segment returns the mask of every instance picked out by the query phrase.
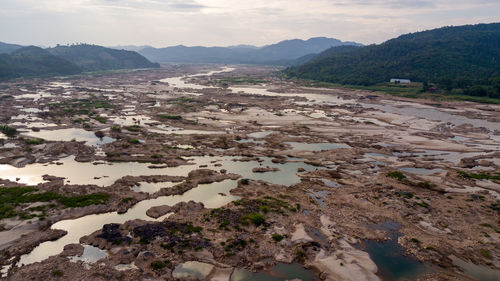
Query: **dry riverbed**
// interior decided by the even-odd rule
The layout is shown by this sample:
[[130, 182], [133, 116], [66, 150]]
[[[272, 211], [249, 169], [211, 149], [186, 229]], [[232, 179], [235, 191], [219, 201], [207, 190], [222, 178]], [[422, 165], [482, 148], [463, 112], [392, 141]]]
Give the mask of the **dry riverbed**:
[[277, 76], [274, 68], [251, 66], [166, 66], [161, 69], [134, 71], [94, 76], [81, 76], [0, 83], [0, 275], [7, 280], [425, 280], [499, 280], [500, 265], [500, 106], [462, 102], [444, 103], [396, 98], [377, 93], [339, 89], [306, 88]]

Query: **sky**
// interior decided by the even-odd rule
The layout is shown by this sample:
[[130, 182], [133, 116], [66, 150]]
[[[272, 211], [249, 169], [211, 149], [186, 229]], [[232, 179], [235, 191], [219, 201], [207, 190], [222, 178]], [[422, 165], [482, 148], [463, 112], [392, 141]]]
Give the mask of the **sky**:
[[0, 0], [0, 41], [28, 45], [53, 46], [57, 44], [87, 43], [107, 46], [126, 45], [147, 45], [162, 47], [182, 44], [189, 46], [224, 46], [246, 44], [260, 46], [294, 38], [306, 39], [320, 36], [336, 38], [345, 41], [354, 41], [366, 44], [379, 43], [405, 33], [420, 31], [444, 26], [483, 23], [500, 22], [500, 0], [249, 0], [67, 0]]

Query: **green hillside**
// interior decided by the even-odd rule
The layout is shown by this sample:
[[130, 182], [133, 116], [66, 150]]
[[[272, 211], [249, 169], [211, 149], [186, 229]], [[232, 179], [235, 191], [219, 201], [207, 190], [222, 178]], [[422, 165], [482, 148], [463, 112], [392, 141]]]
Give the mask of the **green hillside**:
[[86, 71], [104, 70], [123, 69], [152, 68], [159, 67], [159, 64], [153, 63], [148, 60], [136, 52], [133, 51], [117, 50], [94, 45], [80, 44], [81, 45], [62, 46], [58, 46], [47, 50], [54, 55], [61, 57], [77, 65]]
[[424, 83], [426, 85], [434, 83], [442, 92], [500, 98], [500, 23], [447, 27], [421, 32], [404, 35], [381, 44], [338, 51], [333, 48], [328, 50], [302, 65], [284, 70], [289, 76], [312, 80], [335, 83], [368, 86], [389, 81], [392, 78], [405, 78]]
[[61, 75], [67, 75], [79, 73], [81, 69], [67, 60], [53, 55], [41, 48], [33, 46], [28, 46], [16, 50], [10, 54], [0, 54], [0, 79], [8, 79], [22, 77], [40, 76]]

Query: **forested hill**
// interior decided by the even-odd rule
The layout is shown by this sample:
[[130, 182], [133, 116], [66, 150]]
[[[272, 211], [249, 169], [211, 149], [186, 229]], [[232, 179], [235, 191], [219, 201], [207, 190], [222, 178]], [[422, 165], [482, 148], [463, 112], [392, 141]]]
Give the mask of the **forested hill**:
[[447, 90], [460, 89], [466, 94], [500, 96], [500, 31], [500, 23], [447, 27], [404, 35], [381, 44], [362, 47], [345, 49], [338, 51], [334, 48], [327, 50], [310, 61], [300, 66], [288, 68], [285, 72], [290, 76], [314, 80], [344, 84], [363, 85], [371, 85], [388, 81], [392, 78], [406, 78], [415, 81], [434, 83]]
[[132, 51], [118, 50], [95, 45], [81, 44], [80, 45], [62, 46], [46, 49], [51, 53], [72, 62], [86, 71], [122, 69], [143, 68], [152, 68], [159, 67], [159, 64], [153, 63], [148, 60], [136, 52]]
[[0, 79], [8, 79], [22, 77], [40, 76], [61, 75], [69, 75], [81, 72], [80, 68], [72, 63], [62, 58], [53, 55], [47, 51], [41, 48], [33, 46], [19, 48], [9, 54], [0, 54]]
[[151, 62], [136, 52], [130, 51], [118, 50], [92, 45], [85, 45], [59, 46], [54, 48], [44, 49], [33, 46], [24, 47], [5, 43], [0, 47], [4, 46], [8, 53], [0, 53], [0, 80], [24, 77], [37, 77], [59, 75], [69, 75], [81, 73], [83, 71], [109, 70], [120, 69], [155, 68], [160, 66]]

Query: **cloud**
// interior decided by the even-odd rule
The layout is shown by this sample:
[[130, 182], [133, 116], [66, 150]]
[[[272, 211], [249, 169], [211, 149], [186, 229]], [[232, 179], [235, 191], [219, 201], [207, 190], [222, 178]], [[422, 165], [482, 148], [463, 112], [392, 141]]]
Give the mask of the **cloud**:
[[450, 25], [500, 21], [500, 1], [496, 0], [310, 0], [242, 0], [236, 1], [218, 0], [27, 0], [0, 0], [0, 26], [9, 28], [0, 28], [0, 40], [14, 43], [52, 45], [59, 43], [85, 42], [105, 45], [148, 44], [156, 46], [164, 46], [181, 44], [190, 45], [224, 45], [247, 44], [263, 45], [290, 38], [300, 38], [304, 39], [315, 36], [325, 36], [365, 43], [378, 43], [404, 33]]

